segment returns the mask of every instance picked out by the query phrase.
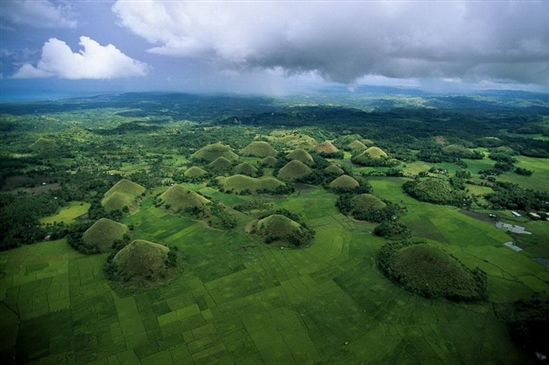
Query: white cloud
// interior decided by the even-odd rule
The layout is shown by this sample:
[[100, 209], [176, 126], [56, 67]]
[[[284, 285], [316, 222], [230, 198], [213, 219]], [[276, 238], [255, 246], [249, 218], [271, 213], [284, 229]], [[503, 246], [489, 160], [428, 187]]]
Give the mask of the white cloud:
[[41, 57], [36, 66], [25, 64], [14, 74], [12, 78], [28, 78], [57, 77], [67, 79], [108, 79], [141, 76], [146, 75], [149, 67], [144, 63], [135, 60], [127, 56], [111, 44], [103, 46], [88, 37], [82, 36], [79, 43], [83, 49], [77, 53], [73, 53], [69, 46], [64, 42], [55, 38], [50, 39], [43, 45]]
[[78, 25], [70, 6], [65, 2], [57, 4], [49, 0], [4, 0], [2, 4], [2, 11], [0, 17], [12, 24], [23, 25], [36, 28], [74, 28]]
[[241, 70], [282, 68], [287, 75], [315, 71], [327, 80], [348, 83], [365, 75], [378, 75], [394, 78], [439, 78], [473, 80], [494, 79], [530, 83], [549, 84], [549, 23], [546, 18], [549, 11], [549, 2], [519, 2], [509, 1], [487, 2], [455, 1], [447, 2], [344, 1], [318, 2], [311, 1], [283, 2], [267, 1], [245, 2], [197, 1], [187, 2], [152, 0], [118, 0], [112, 8], [119, 19], [119, 24], [151, 43], [151, 53], [205, 60], [229, 69]]
[[13, 76], [13, 78], [46, 78], [54, 76], [55, 75], [51, 73], [37, 68], [29, 64], [24, 64]]

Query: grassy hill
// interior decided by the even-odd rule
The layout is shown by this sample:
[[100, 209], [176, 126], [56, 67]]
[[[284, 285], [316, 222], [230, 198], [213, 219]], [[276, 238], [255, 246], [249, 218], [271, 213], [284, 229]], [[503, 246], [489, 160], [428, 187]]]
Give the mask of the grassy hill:
[[219, 171], [226, 171], [230, 170], [233, 164], [232, 161], [227, 158], [223, 156], [219, 156], [221, 157], [218, 157], [207, 166], [211, 168], [211, 169]]
[[484, 299], [486, 295], [486, 279], [481, 272], [472, 272], [444, 251], [434, 246], [422, 243], [418, 244], [394, 243], [383, 246], [378, 256], [378, 262], [381, 269], [389, 278], [409, 291], [431, 298], [441, 297], [457, 301], [468, 301]]
[[365, 144], [358, 140], [355, 140], [346, 145], [346, 149], [353, 151], [364, 151], [368, 148], [367, 147]]
[[451, 144], [446, 146], [442, 148], [442, 152], [445, 154], [458, 157], [465, 158], [470, 158], [475, 156], [475, 151], [473, 151], [473, 150], [460, 145], [455, 144]]
[[122, 240], [123, 236], [129, 231], [127, 226], [123, 224], [105, 218], [101, 218], [85, 231], [82, 237], [83, 242], [85, 245], [98, 248], [99, 252], [109, 252], [112, 248], [112, 244], [117, 240]]
[[263, 141], [253, 141], [247, 146], [243, 149], [240, 152], [242, 156], [250, 156], [259, 157], [276, 156], [278, 152], [267, 142]]
[[253, 177], [257, 176], [258, 170], [256, 167], [251, 164], [247, 162], [244, 162], [234, 167], [233, 172], [235, 174], [247, 175], [248, 176]]
[[344, 174], [344, 170], [335, 164], [332, 164], [330, 165], [324, 169], [324, 172], [329, 173], [329, 174], [340, 175]]
[[351, 143], [355, 141], [361, 141], [364, 139], [360, 134], [354, 133], [352, 134], [347, 134], [338, 136], [333, 143], [337, 146], [344, 148]]
[[450, 194], [453, 190], [451, 185], [446, 179], [436, 178], [425, 178], [420, 181], [417, 185], [417, 189], [426, 193], [436, 195], [441, 195]]
[[[377, 147], [370, 147], [365, 150], [361, 153], [352, 157], [352, 162], [360, 165], [369, 166], [391, 166], [395, 161], [389, 160], [386, 152], [381, 149]], [[355, 151], [356, 154], [359, 151]]]
[[135, 240], [119, 251], [114, 257], [112, 261], [116, 271], [117, 277], [123, 281], [139, 281], [143, 282], [150, 281], [154, 281], [159, 278], [164, 278], [168, 275], [169, 266], [167, 265], [169, 248], [159, 244], [144, 240]]
[[134, 199], [132, 196], [119, 192], [114, 192], [102, 199], [101, 203], [104, 208], [108, 212], [115, 210], [123, 210], [126, 206], [130, 210], [134, 204]]
[[375, 158], [387, 157], [388, 156], [386, 152], [381, 149], [381, 148], [373, 146], [374, 147], [370, 147], [365, 150], [364, 153], [369, 155], [370, 157]]
[[203, 161], [211, 163], [218, 158], [222, 157], [230, 161], [234, 161], [238, 159], [238, 155], [232, 151], [231, 147], [227, 145], [222, 144], [220, 141], [216, 143], [210, 144], [202, 148], [191, 155], [191, 159], [199, 161]]
[[359, 183], [352, 177], [347, 175], [343, 175], [338, 177], [329, 183], [329, 187], [332, 188], [353, 189], [359, 186]]
[[314, 160], [313, 158], [308, 152], [303, 149], [296, 149], [286, 155], [287, 159], [292, 160], [296, 160], [300, 161], [309, 166], [314, 164]]
[[246, 191], [254, 193], [258, 191], [273, 191], [277, 188], [286, 185], [280, 181], [273, 177], [269, 177], [255, 178], [244, 175], [238, 174], [228, 177], [219, 177], [218, 180], [221, 185], [225, 191], [229, 191], [239, 193]]
[[298, 160], [292, 160], [279, 170], [277, 177], [283, 181], [293, 181], [300, 178], [304, 177], [312, 173], [312, 170], [306, 165], [302, 162]]
[[361, 194], [356, 196], [351, 199], [351, 201], [354, 211], [367, 211], [383, 209], [387, 206], [386, 203], [374, 195], [365, 193], [366, 194]]
[[274, 157], [270, 156], [267, 156], [259, 161], [259, 163], [261, 166], [268, 167], [272, 168], [276, 166], [278, 160]]
[[101, 202], [102, 206], [109, 212], [113, 210], [122, 210], [126, 207], [132, 212], [136, 206], [136, 201], [146, 190], [143, 186], [126, 179], [122, 179], [104, 194], [104, 197]]
[[269, 136], [268, 135], [269, 140], [278, 144], [282, 144], [287, 146], [291, 148], [309, 148], [318, 143], [313, 137], [299, 131], [293, 130], [276, 130], [271, 132]]
[[112, 194], [116, 192], [124, 194], [132, 197], [136, 197], [142, 194], [146, 189], [142, 186], [127, 179], [123, 179], [118, 182], [110, 189], [106, 192], [104, 196], [107, 197]]
[[313, 147], [313, 149], [317, 151], [318, 152], [330, 153], [334, 153], [339, 151], [340, 150], [329, 141], [325, 141]]
[[481, 146], [486, 147], [498, 147], [503, 145], [504, 143], [501, 139], [497, 137], [490, 136], [488, 137], [484, 137], [479, 139], [478, 142]]
[[314, 238], [314, 232], [304, 227], [299, 223], [281, 214], [273, 214], [257, 221], [254, 226], [252, 231], [262, 237], [266, 243], [278, 241], [282, 243], [289, 243], [298, 246], [311, 243]]
[[185, 177], [192, 178], [196, 178], [201, 177], [205, 175], [207, 175], [207, 171], [197, 166], [193, 166], [184, 171], [184, 175]]
[[158, 198], [165, 207], [174, 211], [178, 211], [182, 209], [197, 207], [201, 207], [211, 202], [206, 198], [180, 184], [175, 184], [169, 188], [164, 192]]
[[53, 140], [49, 138], [41, 137], [40, 138], [30, 145], [30, 147], [33, 151], [38, 152], [43, 152], [50, 151], [56, 148], [57, 147], [57, 143]]
[[403, 186], [404, 192], [418, 200], [438, 204], [445, 204], [461, 206], [466, 195], [464, 191], [453, 188], [449, 181], [445, 179], [432, 177], [406, 182]]

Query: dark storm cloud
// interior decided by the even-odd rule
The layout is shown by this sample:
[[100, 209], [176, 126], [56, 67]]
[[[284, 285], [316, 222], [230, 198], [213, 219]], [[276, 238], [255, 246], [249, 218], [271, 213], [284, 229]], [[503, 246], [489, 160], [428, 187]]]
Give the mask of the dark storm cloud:
[[269, 69], [282, 69], [287, 75], [315, 71], [327, 80], [347, 83], [365, 75], [378, 75], [401, 78], [458, 78], [470, 80], [496, 79], [524, 83], [549, 84], [549, 2], [471, 2], [463, 1], [441, 2], [351, 2], [343, 1], [321, 2], [168, 2], [152, 1], [118, 1], [113, 7], [120, 24], [151, 43], [150, 53], [203, 60], [231, 70]]

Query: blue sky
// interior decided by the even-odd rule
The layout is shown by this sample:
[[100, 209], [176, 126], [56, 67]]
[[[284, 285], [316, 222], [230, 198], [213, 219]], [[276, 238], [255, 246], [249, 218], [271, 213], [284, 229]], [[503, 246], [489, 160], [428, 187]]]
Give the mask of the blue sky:
[[549, 1], [230, 1], [163, 1], [159, 0], [79, 1], [35, 0], [3, 0], [0, 4], [0, 96], [3, 101], [17, 99], [24, 95], [60, 95], [138, 91], [169, 91], [255, 93], [277, 95], [314, 91], [333, 84], [347, 85], [350, 90], [359, 85], [382, 85], [420, 88], [441, 91], [456, 91], [486, 89], [516, 89], [549, 92]]

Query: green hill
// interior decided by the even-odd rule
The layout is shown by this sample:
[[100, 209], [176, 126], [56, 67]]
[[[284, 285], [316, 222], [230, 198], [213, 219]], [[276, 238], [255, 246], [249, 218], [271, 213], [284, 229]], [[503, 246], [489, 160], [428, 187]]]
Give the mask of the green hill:
[[263, 157], [272, 156], [276, 156], [278, 152], [267, 142], [263, 141], [252, 141], [248, 146], [241, 150], [241, 155], [246, 156]]
[[501, 139], [497, 137], [489, 136], [490, 137], [485, 137], [481, 138], [477, 141], [480, 146], [485, 147], [490, 147], [488, 148], [502, 146], [504, 143]]
[[513, 155], [518, 155], [519, 153], [514, 150], [510, 147], [506, 146], [501, 146], [494, 149], [495, 152], [499, 152], [508, 154]]
[[132, 209], [134, 202], [134, 198], [130, 195], [119, 192], [114, 192], [102, 199], [101, 203], [107, 212], [110, 212], [114, 210], [124, 210], [125, 207], [128, 207], [128, 209]]
[[443, 195], [452, 193], [452, 187], [449, 182], [445, 179], [435, 178], [426, 178], [419, 181], [417, 185], [417, 189], [424, 192], [428, 194], [437, 195]]
[[370, 157], [375, 158], [387, 157], [388, 156], [387, 153], [380, 148], [373, 146], [375, 147], [370, 147], [365, 150], [364, 153], [369, 155]]
[[347, 175], [343, 175], [338, 177], [331, 182], [330, 181], [329, 187], [332, 188], [352, 189], [357, 188], [360, 184], [352, 177]]
[[335, 146], [340, 146], [341, 148], [345, 148], [351, 143], [355, 141], [362, 141], [363, 137], [361, 135], [354, 133], [356, 134], [351, 134], [341, 135], [336, 138], [334, 142]]
[[206, 175], [207, 175], [207, 171], [197, 166], [193, 166], [184, 171], [184, 176], [190, 178], [195, 178], [202, 177]]
[[121, 193], [127, 195], [131, 197], [137, 197], [141, 195], [146, 189], [142, 186], [127, 179], [123, 179], [118, 182], [110, 189], [106, 192], [104, 196], [107, 197], [112, 194], [116, 192]]
[[442, 148], [442, 152], [445, 154], [457, 157], [464, 158], [470, 158], [475, 156], [475, 151], [473, 151], [473, 150], [460, 145], [452, 144]]
[[363, 211], [363, 212], [367, 211], [383, 209], [387, 206], [386, 203], [374, 195], [365, 193], [366, 194], [361, 194], [356, 196], [351, 199], [351, 201], [354, 211]]
[[300, 246], [311, 243], [314, 238], [314, 232], [291, 219], [281, 214], [273, 214], [257, 221], [254, 226], [252, 231], [262, 237], [266, 243], [278, 241], [282, 243], [289, 243], [296, 246]]
[[381, 149], [377, 147], [370, 147], [361, 153], [357, 155], [352, 157], [351, 160], [354, 163], [365, 166], [390, 166], [396, 162], [387, 158], [387, 154]]
[[316, 140], [310, 136], [294, 130], [278, 130], [270, 133], [269, 139], [274, 142], [283, 144], [291, 148], [309, 148], [317, 144]]
[[440, 178], [430, 177], [427, 178], [406, 182], [403, 186], [404, 191], [409, 195], [418, 200], [438, 204], [444, 204], [460, 206], [463, 204], [463, 200], [466, 196], [465, 192], [453, 187], [448, 180]]
[[249, 163], [248, 162], [244, 162], [234, 167], [233, 172], [234, 174], [238, 174], [245, 175], [253, 177], [257, 176], [258, 170], [258, 169]]
[[331, 164], [331, 165], [325, 168], [324, 171], [325, 172], [329, 174], [340, 175], [344, 174], [344, 170], [335, 164]]
[[273, 191], [277, 188], [286, 184], [272, 177], [255, 178], [239, 174], [228, 177], [219, 177], [218, 180], [221, 185], [225, 191], [229, 191], [239, 193], [246, 191], [253, 193], [260, 191]]
[[274, 157], [270, 156], [268, 156], [259, 161], [259, 163], [260, 165], [265, 167], [274, 168], [276, 165], [278, 160]]
[[317, 152], [330, 153], [334, 153], [339, 151], [337, 147], [332, 144], [333, 143], [329, 141], [325, 141], [313, 147], [313, 149], [317, 151]]
[[283, 181], [293, 181], [300, 178], [304, 177], [312, 173], [312, 170], [306, 165], [302, 162], [298, 160], [292, 160], [279, 170], [277, 177]]
[[358, 140], [355, 140], [351, 142], [346, 146], [346, 149], [353, 151], [364, 151], [368, 148], [367, 147], [365, 144]]
[[378, 256], [378, 265], [388, 278], [410, 291], [431, 298], [443, 297], [454, 301], [465, 301], [480, 300], [486, 298], [486, 278], [480, 271], [471, 271], [445, 252], [437, 247], [422, 243], [418, 244], [411, 244], [406, 242], [387, 244], [382, 247]]
[[112, 248], [112, 244], [117, 240], [122, 240], [123, 236], [129, 231], [127, 226], [123, 224], [105, 218], [101, 218], [85, 231], [82, 237], [83, 243], [88, 246], [97, 248], [101, 252], [109, 252]]
[[191, 155], [191, 159], [199, 161], [212, 162], [220, 157], [222, 157], [230, 161], [234, 161], [238, 159], [238, 155], [232, 151], [231, 147], [223, 144], [220, 142], [216, 142], [218, 143], [210, 144], [202, 148]]
[[101, 203], [107, 212], [115, 210], [122, 210], [126, 207], [131, 211], [135, 210], [137, 203], [137, 199], [147, 190], [142, 186], [127, 179], [123, 179], [118, 182], [110, 189], [105, 193]]
[[50, 151], [56, 148], [57, 146], [56, 142], [53, 140], [48, 138], [42, 137], [40, 137], [40, 138], [30, 145], [30, 147], [33, 151], [38, 152], [43, 152]]
[[176, 184], [170, 187], [162, 194], [158, 198], [161, 203], [165, 207], [174, 211], [178, 211], [187, 208], [202, 207], [210, 202], [208, 199], [200, 195], [194, 191], [183, 186], [184, 185]]
[[376, 222], [380, 223], [387, 220], [394, 220], [399, 211], [398, 205], [390, 202], [386, 202], [371, 194], [367, 193], [363, 193], [358, 195], [346, 194], [340, 194], [337, 199], [336, 206], [344, 215], [350, 215], [356, 219], [362, 221]]
[[314, 160], [312, 156], [306, 151], [303, 149], [296, 149], [290, 153], [286, 155], [287, 159], [292, 160], [297, 160], [309, 166], [314, 164]]
[[135, 240], [119, 251], [114, 257], [112, 262], [117, 272], [117, 276], [124, 281], [153, 281], [157, 278], [166, 277], [169, 269], [168, 262], [168, 256], [169, 248], [165, 246], [144, 240]]
[[217, 158], [208, 165], [211, 169], [219, 171], [229, 171], [233, 165], [232, 161], [222, 156]]

